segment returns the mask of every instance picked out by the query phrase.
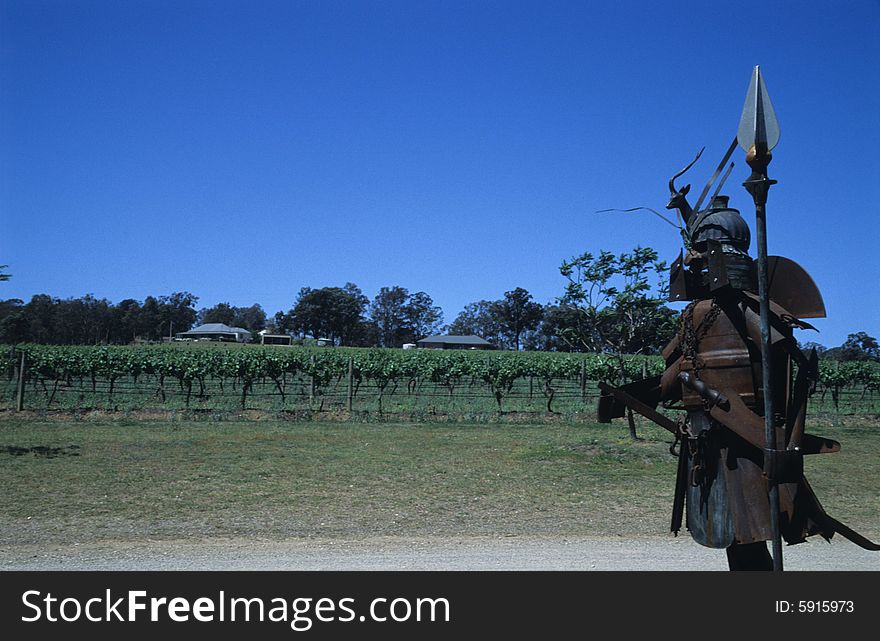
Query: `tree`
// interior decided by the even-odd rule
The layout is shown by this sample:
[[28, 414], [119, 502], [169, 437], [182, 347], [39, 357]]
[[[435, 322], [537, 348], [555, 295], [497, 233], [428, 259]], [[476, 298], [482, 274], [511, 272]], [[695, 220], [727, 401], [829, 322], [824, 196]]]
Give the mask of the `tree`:
[[266, 328], [267, 322], [267, 316], [261, 305], [256, 303], [248, 307], [237, 307], [235, 316], [233, 317], [234, 326], [241, 327], [248, 329], [252, 332], [258, 332]]
[[405, 342], [408, 330], [407, 325], [407, 304], [410, 297], [407, 289], [399, 286], [382, 287], [371, 303], [369, 309], [370, 318], [377, 328], [379, 341], [379, 345], [383, 347], [396, 347]]
[[523, 332], [536, 329], [543, 316], [543, 309], [541, 305], [532, 301], [532, 295], [526, 290], [519, 287], [511, 291], [506, 292], [503, 299], [495, 302], [492, 306], [492, 313], [506, 341], [514, 350], [519, 351], [520, 347], [520, 338]]
[[146, 296], [138, 314], [137, 336], [144, 340], [153, 341], [159, 341], [176, 333], [187, 331], [195, 324], [198, 314], [195, 309], [198, 297], [188, 292], [175, 292], [169, 295], [156, 297], [152, 296]]
[[99, 299], [90, 293], [79, 298], [57, 299], [44, 294], [35, 295], [27, 305], [17, 300], [0, 302], [0, 341], [17, 342], [27, 341], [46, 344], [117, 344], [130, 342], [139, 337], [148, 340], [158, 340], [173, 330], [184, 331], [191, 327], [196, 315], [193, 306], [197, 298], [187, 292], [178, 292], [169, 296], [147, 297], [143, 305], [132, 299], [126, 299], [115, 305], [105, 299]]
[[[577, 313], [578, 323], [564, 328], [564, 339], [588, 351], [618, 353], [653, 353], [661, 349], [675, 330], [677, 313], [665, 306], [667, 265], [657, 260], [657, 252], [650, 248], [635, 247], [634, 251], [617, 255], [602, 250], [597, 258], [588, 252], [563, 263], [559, 271], [568, 280], [564, 295], [559, 298], [559, 304]], [[649, 278], [653, 273], [658, 279], [656, 287], [652, 287]]]
[[863, 331], [849, 334], [840, 349], [840, 359], [847, 361], [870, 360], [880, 361], [880, 345], [877, 339]]
[[158, 340], [162, 334], [162, 318], [159, 300], [155, 297], [151, 296], [147, 296], [142, 304], [138, 320], [137, 331], [138, 337], [145, 340]]
[[560, 268], [560, 272], [567, 280], [564, 295], [558, 299], [560, 305], [576, 313], [578, 320], [575, 325], [565, 328], [564, 339], [590, 352], [601, 352], [607, 349], [605, 338], [605, 320], [602, 315], [602, 309], [611, 302], [617, 290], [611, 286], [610, 282], [617, 273], [616, 257], [610, 252], [602, 251], [597, 258], [588, 252], [564, 262]]
[[[577, 312], [579, 318], [575, 327], [566, 328], [566, 340], [592, 351], [614, 353], [618, 356], [617, 383], [627, 383], [627, 377], [623, 353], [657, 352], [675, 331], [677, 314], [664, 305], [667, 283], [665, 277], [667, 270], [666, 264], [658, 260], [657, 252], [650, 248], [635, 247], [634, 251], [617, 255], [602, 250], [597, 258], [588, 252], [563, 263], [559, 270], [567, 280], [565, 292], [558, 303]], [[637, 439], [632, 411], [628, 409], [627, 414], [631, 439]], [[659, 278], [656, 289], [651, 286], [649, 278], [652, 273]]]
[[581, 318], [577, 310], [573, 307], [561, 305], [548, 305], [543, 308], [542, 320], [535, 330], [527, 334], [524, 344], [525, 349], [536, 351], [556, 351], [563, 352], [582, 351], [583, 347], [575, 342], [569, 341], [565, 337], [572, 334], [577, 334], [577, 328]]
[[821, 358], [829, 351], [827, 347], [817, 342], [811, 341], [803, 343], [798, 342], [798, 345], [802, 352], [807, 353], [814, 349], [815, 349], [818, 357]]
[[288, 312], [279, 311], [274, 314], [272, 319], [267, 326], [272, 333], [279, 334], [286, 334], [294, 332], [294, 325], [292, 313], [292, 309]]
[[52, 317], [51, 342], [61, 344], [95, 344], [108, 342], [111, 329], [112, 320], [111, 303], [105, 299], [96, 299], [91, 293], [80, 298], [53, 299], [54, 311]]
[[440, 307], [434, 305], [431, 297], [426, 293], [421, 291], [412, 294], [403, 309], [405, 322], [409, 332], [411, 342], [415, 342], [429, 336], [439, 334], [443, 328], [443, 315]]
[[380, 344], [379, 330], [376, 324], [371, 319], [362, 319], [356, 327], [348, 345], [358, 347], [374, 347]]
[[358, 341], [362, 330], [363, 316], [368, 300], [354, 283], [347, 283], [343, 288], [331, 287], [316, 289], [305, 287], [300, 290], [296, 303], [290, 314], [292, 318], [292, 329], [304, 336], [311, 336], [315, 338], [326, 338], [342, 345], [350, 345]]
[[198, 297], [188, 292], [175, 292], [168, 296], [161, 296], [158, 300], [160, 323], [160, 332], [156, 339], [161, 339], [166, 335], [170, 336], [177, 332], [189, 331], [195, 323], [198, 316], [194, 306], [198, 301]]
[[137, 300], [131, 299], [125, 299], [112, 308], [112, 326], [110, 342], [124, 344], [135, 340], [138, 330], [140, 319], [141, 305]]
[[369, 300], [358, 286], [348, 281], [342, 289], [334, 333], [339, 339], [342, 345], [352, 345], [359, 344], [364, 328], [364, 316]]
[[467, 304], [462, 312], [460, 312], [453, 322], [448, 328], [448, 332], [452, 335], [474, 335], [483, 338], [498, 347], [502, 346], [501, 329], [493, 309], [494, 302], [485, 300]]
[[0, 343], [9, 344], [14, 344], [29, 341], [29, 326], [26, 314], [24, 308], [24, 302], [19, 299], [0, 300]]
[[256, 333], [266, 328], [267, 318], [265, 312], [259, 304], [255, 304], [249, 307], [237, 307], [225, 302], [217, 304], [213, 307], [200, 310], [198, 316], [200, 324], [219, 323], [234, 327], [241, 327]]
[[28, 324], [28, 335], [30, 340], [36, 343], [53, 343], [53, 336], [54, 320], [56, 305], [56, 300], [45, 294], [37, 294], [32, 297], [25, 307], [25, 314]]
[[221, 323], [230, 326], [234, 326], [235, 308], [228, 303], [223, 302], [209, 308], [204, 308], [198, 312], [198, 323], [201, 325], [211, 323]]
[[378, 344], [384, 347], [398, 347], [405, 343], [417, 341], [427, 336], [438, 333], [442, 330], [442, 310], [433, 304], [432, 298], [425, 292], [410, 294], [407, 289], [399, 286], [382, 287], [371, 303], [369, 309], [370, 321], [375, 328]]

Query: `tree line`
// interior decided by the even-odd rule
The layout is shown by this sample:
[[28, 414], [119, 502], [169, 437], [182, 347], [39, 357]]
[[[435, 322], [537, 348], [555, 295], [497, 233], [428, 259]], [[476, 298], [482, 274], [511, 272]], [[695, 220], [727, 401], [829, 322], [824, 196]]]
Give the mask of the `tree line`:
[[[90, 295], [62, 300], [42, 293], [25, 302], [19, 299], [0, 300], [0, 343], [77, 344], [126, 344], [134, 342], [159, 342], [204, 323], [222, 323], [256, 333], [262, 330], [291, 335], [299, 339], [329, 339], [336, 345], [370, 347], [398, 347], [438, 333], [481, 336], [498, 349], [629, 354], [656, 354], [675, 332], [679, 313], [665, 305], [668, 288], [668, 267], [652, 248], [637, 247], [621, 254], [587, 252], [564, 261], [558, 269], [564, 281], [562, 294], [547, 304], [538, 303], [526, 289], [516, 286], [499, 299], [471, 302], [446, 326], [442, 310], [425, 291], [412, 292], [399, 285], [384, 287], [370, 300], [354, 282], [341, 287], [301, 288], [291, 308], [269, 317], [259, 303], [240, 308], [225, 302], [197, 310], [198, 297], [188, 291], [147, 297], [142, 301], [126, 299], [116, 304]], [[863, 332], [850, 335], [842, 347], [829, 349], [811, 342], [827, 357], [852, 360], [865, 359], [880, 360], [877, 340]]]
[[302, 288], [290, 310], [277, 312], [270, 318], [259, 303], [240, 308], [225, 302], [211, 307], [197, 309], [198, 297], [188, 292], [176, 292], [169, 295], [147, 297], [142, 301], [127, 299], [115, 304], [90, 294], [77, 298], [62, 299], [44, 294], [34, 295], [28, 303], [18, 299], [0, 300], [0, 343], [12, 344], [25, 343], [70, 345], [77, 344], [126, 344], [134, 342], [160, 342], [205, 323], [218, 323], [244, 328], [254, 333], [264, 330], [292, 335], [301, 338], [325, 338], [339, 345], [397, 347], [445, 330], [442, 311], [425, 291], [412, 293], [400, 286], [385, 287], [371, 300], [352, 282], [340, 287]]
[[61, 299], [44, 294], [35, 294], [27, 304], [19, 299], [0, 300], [0, 342], [13, 344], [26, 342], [44, 344], [125, 344], [139, 340], [155, 342], [176, 332], [190, 329], [196, 321], [197, 313], [194, 307], [198, 297], [186, 292], [179, 292], [166, 296], [148, 296], [142, 301], [127, 299], [114, 304], [105, 299], [98, 299], [90, 294], [79, 298]]

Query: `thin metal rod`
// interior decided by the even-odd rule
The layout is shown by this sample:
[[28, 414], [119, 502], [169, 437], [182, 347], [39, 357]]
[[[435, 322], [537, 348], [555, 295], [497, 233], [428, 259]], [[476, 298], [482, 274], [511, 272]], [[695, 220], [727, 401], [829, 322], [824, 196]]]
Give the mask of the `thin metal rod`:
[[[774, 405], [772, 381], [771, 339], [767, 254], [766, 223], [765, 204], [756, 203], [756, 234], [758, 258], [757, 262], [760, 314], [762, 366], [766, 450], [778, 450], [774, 421]], [[768, 487], [770, 509], [771, 529], [773, 533], [772, 554], [774, 571], [782, 571], [783, 567], [781, 538], [779, 524], [780, 501], [778, 484], [774, 479], [768, 478]]]

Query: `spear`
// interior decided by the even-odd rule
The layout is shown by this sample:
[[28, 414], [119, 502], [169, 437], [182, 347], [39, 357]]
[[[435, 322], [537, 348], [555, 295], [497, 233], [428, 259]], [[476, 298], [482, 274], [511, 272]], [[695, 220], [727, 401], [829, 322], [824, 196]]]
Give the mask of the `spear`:
[[776, 469], [774, 458], [778, 451], [774, 422], [773, 382], [771, 363], [771, 348], [766, 229], [766, 203], [770, 186], [778, 182], [767, 177], [767, 167], [772, 158], [770, 151], [775, 147], [779, 139], [779, 126], [758, 65], [753, 70], [737, 134], [738, 145], [746, 151], [746, 161], [753, 171], [743, 185], [753, 198], [756, 212], [757, 267], [760, 308], [761, 342], [765, 432], [764, 470], [768, 477], [771, 526], [773, 537], [772, 554], [774, 571], [782, 571], [782, 548], [779, 521], [780, 507], [778, 482], [770, 470]]

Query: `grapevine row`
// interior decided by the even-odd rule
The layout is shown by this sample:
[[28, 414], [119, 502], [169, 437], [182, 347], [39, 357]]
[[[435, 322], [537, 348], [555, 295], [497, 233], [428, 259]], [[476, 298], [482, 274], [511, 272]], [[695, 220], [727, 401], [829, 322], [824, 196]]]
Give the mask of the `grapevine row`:
[[[204, 389], [207, 381], [229, 382], [240, 395], [243, 408], [254, 383], [272, 381], [283, 399], [288, 379], [299, 377], [308, 378], [313, 389], [319, 392], [333, 381], [351, 375], [354, 385], [370, 384], [378, 390], [380, 409], [384, 392], [405, 383], [413, 387], [426, 381], [448, 390], [450, 397], [458, 386], [478, 382], [487, 386], [501, 410], [503, 400], [518, 380], [527, 378], [538, 382], [551, 407], [555, 383], [574, 380], [622, 382], [662, 373], [664, 365], [660, 357], [623, 356], [624, 377], [620, 375], [621, 359], [613, 355], [599, 354], [444, 350], [404, 350], [373, 348], [321, 348], [204, 344], [196, 345], [90, 346], [22, 345], [0, 349], [0, 363], [11, 376], [19, 353], [26, 355], [28, 374], [52, 383], [91, 382], [93, 390], [97, 381], [109, 383], [111, 396], [116, 381], [123, 379], [155, 381], [157, 393], [164, 401], [166, 384], [175, 383], [189, 395]], [[869, 362], [841, 362], [823, 361], [819, 364], [821, 393], [830, 391], [835, 404], [843, 387], [861, 386], [865, 393], [880, 389], [880, 364]]]
[[[348, 375], [349, 365], [355, 386], [368, 383], [376, 387], [381, 395], [386, 388], [403, 383], [432, 382], [452, 392], [463, 383], [481, 382], [489, 387], [500, 408], [503, 399], [518, 379], [532, 377], [542, 384], [546, 395], [552, 397], [554, 380], [619, 380], [620, 359], [607, 355], [522, 352], [486, 352], [451, 350], [402, 350], [375, 348], [317, 348], [208, 345], [82, 346], [19, 345], [16, 350], [25, 353], [29, 375], [56, 382], [87, 381], [108, 381], [112, 392], [114, 382], [122, 378], [156, 380], [164, 399], [165, 382], [175, 381], [189, 393], [204, 386], [206, 381], [228, 381], [241, 391], [243, 407], [250, 389], [258, 381], [272, 380], [283, 397], [287, 378], [299, 376], [309, 377], [315, 389], [321, 389], [334, 380]], [[664, 364], [658, 357], [625, 357], [623, 361], [626, 378], [632, 380], [661, 372]], [[5, 367], [10, 373], [14, 365], [13, 350], [4, 348]]]

